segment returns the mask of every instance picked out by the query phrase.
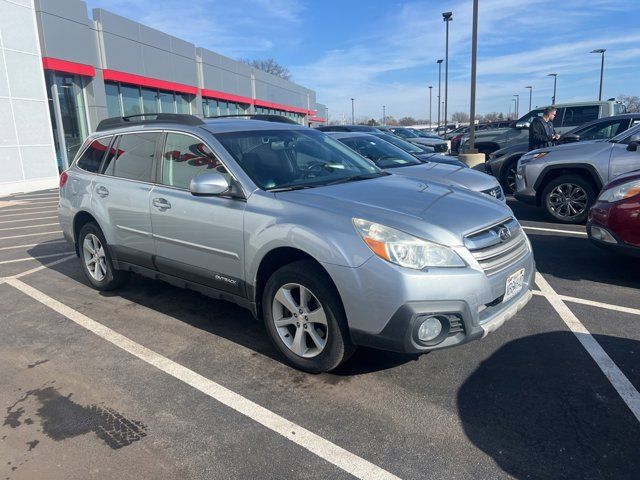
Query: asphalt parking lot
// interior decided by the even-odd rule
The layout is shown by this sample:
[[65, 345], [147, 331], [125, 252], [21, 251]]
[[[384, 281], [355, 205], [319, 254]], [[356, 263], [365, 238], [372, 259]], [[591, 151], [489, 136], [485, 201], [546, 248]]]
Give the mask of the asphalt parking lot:
[[612, 255], [589, 244], [584, 228], [551, 224], [535, 209], [509, 201], [531, 239], [539, 272], [537, 294], [520, 314], [484, 340], [418, 357], [362, 349], [346, 364], [332, 374], [308, 375], [285, 366], [269, 343], [262, 325], [237, 306], [137, 276], [118, 292], [99, 293], [90, 288], [69, 245], [63, 241], [56, 217], [57, 191], [44, 191], [0, 199], [0, 406], [4, 416], [0, 428], [0, 479], [172, 478], [209, 479], [282, 478], [523, 479], [559, 479], [640, 478], [640, 260]]

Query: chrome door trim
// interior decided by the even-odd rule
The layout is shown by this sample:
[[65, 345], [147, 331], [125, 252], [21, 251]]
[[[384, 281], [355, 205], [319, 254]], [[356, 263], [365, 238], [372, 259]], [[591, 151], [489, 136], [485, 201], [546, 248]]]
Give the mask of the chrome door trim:
[[196, 248], [218, 254], [227, 257], [233, 258], [240, 261], [239, 255], [235, 253], [199, 244], [197, 244], [169, 237], [153, 234], [153, 238], [163, 240], [168, 242], [187, 246]]

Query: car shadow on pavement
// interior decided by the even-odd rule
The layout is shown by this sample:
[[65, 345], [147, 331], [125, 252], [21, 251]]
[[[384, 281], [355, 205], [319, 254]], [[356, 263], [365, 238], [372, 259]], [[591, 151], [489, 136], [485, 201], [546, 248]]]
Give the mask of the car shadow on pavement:
[[[108, 292], [94, 292], [98, 295], [105, 297], [121, 297], [127, 300], [176, 319], [182, 322], [228, 340], [279, 362], [284, 361], [270, 341], [263, 322], [254, 318], [249, 311], [229, 301], [213, 299], [194, 291], [175, 287], [165, 282], [133, 274], [128, 282], [120, 289]], [[339, 368], [327, 375], [350, 376], [384, 370], [415, 360], [416, 356], [399, 354], [360, 347], [352, 357]], [[75, 258], [68, 261], [48, 267], [73, 280], [90, 288], [82, 270], [79, 259]], [[29, 254], [35, 257], [39, 256], [46, 243], [30, 248]]]
[[[493, 459], [508, 474], [519, 479], [568, 479], [637, 478], [640, 471], [640, 424], [571, 332], [557, 331], [521, 338], [505, 344], [478, 367], [467, 379], [458, 391], [458, 409], [465, 433], [474, 444]], [[640, 354], [640, 341], [607, 336], [594, 336], [636, 387], [640, 384], [640, 367], [636, 357]]]
[[528, 233], [533, 248], [537, 269], [542, 273], [569, 280], [588, 280], [599, 283], [635, 288], [640, 288], [640, 277], [638, 273], [640, 269], [640, 258], [625, 256], [609, 252], [594, 245], [585, 237], [573, 237], [561, 235], [552, 235]]

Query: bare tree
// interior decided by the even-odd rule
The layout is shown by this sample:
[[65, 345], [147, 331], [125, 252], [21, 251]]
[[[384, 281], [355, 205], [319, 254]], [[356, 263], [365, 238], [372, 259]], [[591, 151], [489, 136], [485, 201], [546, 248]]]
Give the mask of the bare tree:
[[483, 118], [484, 122], [489, 122], [496, 121], [500, 120], [504, 118], [503, 114], [498, 112], [493, 112], [485, 114]]
[[403, 126], [408, 126], [413, 125], [417, 123], [416, 119], [412, 117], [403, 117], [398, 120], [399, 124]]
[[640, 97], [638, 96], [623, 95], [619, 95], [617, 99], [621, 101], [626, 106], [627, 112], [632, 113], [640, 112]]
[[470, 119], [469, 114], [468, 114], [464, 112], [455, 112], [451, 115], [451, 119], [453, 122], [460, 123], [465, 123], [470, 121]]
[[256, 59], [252, 60], [244, 58], [243, 57], [240, 61], [252, 67], [265, 72], [284, 79], [287, 80], [291, 80], [292, 78], [290, 71], [285, 67], [279, 64], [278, 62], [271, 58], [265, 59]]

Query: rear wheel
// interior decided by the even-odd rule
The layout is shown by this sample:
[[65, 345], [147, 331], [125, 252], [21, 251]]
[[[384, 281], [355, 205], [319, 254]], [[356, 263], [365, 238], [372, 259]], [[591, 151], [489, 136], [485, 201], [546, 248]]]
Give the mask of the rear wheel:
[[299, 369], [312, 373], [318, 373], [332, 370], [348, 359], [356, 348], [350, 342], [345, 314], [338, 293], [325, 272], [311, 260], [301, 260], [282, 267], [273, 274], [267, 282], [262, 299], [263, 313], [266, 328], [273, 343], [289, 364]]
[[550, 181], [544, 189], [542, 194], [543, 204], [548, 215], [555, 220], [563, 223], [572, 224], [578, 224], [583, 223], [587, 220], [588, 211], [595, 201], [595, 191], [590, 182], [578, 175], [564, 175]]
[[103, 291], [116, 289], [123, 285], [129, 278], [129, 272], [118, 270], [115, 269], [103, 234], [97, 224], [93, 222], [89, 222], [82, 227], [78, 236], [78, 248], [83, 268], [85, 275], [93, 287]]

